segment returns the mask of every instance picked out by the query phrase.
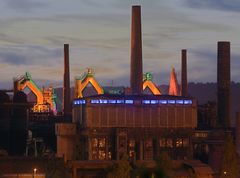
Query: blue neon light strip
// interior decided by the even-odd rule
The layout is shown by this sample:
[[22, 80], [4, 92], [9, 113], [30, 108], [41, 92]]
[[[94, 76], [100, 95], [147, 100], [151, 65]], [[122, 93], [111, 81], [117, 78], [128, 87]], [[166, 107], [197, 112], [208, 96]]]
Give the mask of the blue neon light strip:
[[150, 100], [142, 100], [142, 103], [145, 104], [150, 104]]
[[125, 100], [125, 104], [133, 104], [133, 100]]
[[184, 100], [184, 104], [192, 104], [192, 100]]
[[158, 104], [158, 100], [151, 100], [150, 103], [153, 104]]
[[175, 100], [168, 100], [168, 104], [175, 104]]
[[[142, 104], [150, 105], [154, 105], [158, 104], [163, 105], [169, 104], [171, 105], [175, 104], [180, 105], [191, 105], [193, 103], [192, 100], [176, 100], [170, 99], [172, 100], [142, 100]], [[134, 100], [130, 99], [121, 100], [107, 99], [93, 99], [89, 101], [91, 102], [89, 103], [94, 104], [134, 104]], [[86, 104], [86, 100], [80, 99], [78, 100], [74, 100], [73, 103], [75, 105], [81, 105]]]
[[159, 104], [167, 104], [167, 100], [159, 100]]
[[124, 104], [124, 100], [117, 100], [117, 104]]
[[74, 103], [74, 105], [79, 105], [86, 104], [86, 101], [84, 100], [75, 100]]
[[109, 103], [112, 104], [116, 104], [118, 102], [115, 100], [109, 100]]
[[176, 104], [184, 104], [183, 100], [176, 100]]
[[91, 103], [94, 104], [98, 104], [99, 102], [99, 100], [91, 100]]
[[108, 102], [108, 100], [101, 100], [100, 98], [99, 103], [103, 104], [107, 104]]

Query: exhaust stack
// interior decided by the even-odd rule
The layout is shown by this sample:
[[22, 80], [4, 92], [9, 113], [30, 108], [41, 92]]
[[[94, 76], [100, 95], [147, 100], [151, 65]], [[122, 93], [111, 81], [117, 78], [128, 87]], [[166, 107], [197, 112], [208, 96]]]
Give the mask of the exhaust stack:
[[131, 94], [136, 95], [140, 95], [142, 94], [143, 86], [143, 81], [142, 62], [142, 43], [141, 24], [141, 6], [132, 6], [132, 17], [131, 36], [131, 63], [130, 80]]
[[63, 112], [64, 116], [69, 116], [71, 115], [71, 111], [70, 94], [70, 80], [69, 63], [69, 44], [64, 44], [64, 77], [63, 94]]
[[181, 69], [182, 67], [181, 76], [181, 96], [188, 96], [188, 89], [187, 74], [187, 51], [188, 50], [184, 49], [182, 51], [182, 64]]
[[218, 44], [217, 64], [217, 92], [218, 108], [217, 106], [218, 114], [218, 124], [222, 126], [223, 127], [230, 127], [230, 42], [223, 41], [219, 41]]

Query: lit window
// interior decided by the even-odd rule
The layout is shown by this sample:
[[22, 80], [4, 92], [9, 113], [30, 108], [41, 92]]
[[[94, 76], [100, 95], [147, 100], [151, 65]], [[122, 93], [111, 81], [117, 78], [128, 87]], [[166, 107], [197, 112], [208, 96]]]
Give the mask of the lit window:
[[129, 143], [129, 147], [135, 147], [135, 141], [134, 140], [130, 140]]
[[125, 104], [133, 104], [133, 100], [125, 100]]
[[99, 155], [99, 160], [104, 160], [106, 158], [106, 154], [104, 150], [99, 150], [99, 154], [98, 157]]
[[183, 146], [183, 142], [182, 139], [178, 138], [177, 140], [176, 138], [176, 147], [182, 147]]
[[168, 100], [168, 104], [175, 104], [175, 100]]
[[92, 105], [93, 104], [95, 104], [99, 103], [99, 100], [91, 100]]
[[102, 148], [106, 146], [105, 142], [106, 144], [105, 139], [106, 138], [100, 138], [99, 141], [99, 147]]
[[176, 100], [176, 104], [183, 104], [183, 100]]
[[167, 104], [167, 100], [159, 100], [159, 103], [162, 104]]
[[151, 100], [151, 104], [158, 104], [158, 100]]
[[192, 100], [184, 100], [184, 104], [192, 104]]
[[124, 100], [117, 100], [118, 105], [119, 104], [123, 104], [124, 102]]
[[109, 100], [110, 105], [111, 104], [115, 104], [116, 102], [116, 100]]
[[104, 104], [108, 103], [108, 101], [106, 100], [99, 100], [99, 103]]
[[93, 138], [92, 141], [92, 145], [93, 147], [97, 147], [98, 145], [98, 139], [97, 138]]
[[106, 138], [93, 138], [91, 139], [92, 145], [92, 158], [96, 160], [101, 160], [108, 159], [109, 157], [109, 153], [111, 158], [111, 152], [106, 153]]
[[150, 104], [150, 100], [143, 100], [142, 103], [145, 104]]
[[128, 148], [129, 146], [129, 157], [132, 158], [134, 157], [135, 151], [135, 141], [134, 140], [130, 140], [129, 143]]
[[112, 154], [109, 150], [108, 155], [108, 159], [110, 159], [111, 161], [112, 157]]
[[75, 105], [85, 104], [87, 102], [84, 100], [75, 100], [74, 102], [74, 106]]
[[166, 145], [166, 140], [163, 138], [159, 140], [159, 146], [161, 147], [165, 147]]

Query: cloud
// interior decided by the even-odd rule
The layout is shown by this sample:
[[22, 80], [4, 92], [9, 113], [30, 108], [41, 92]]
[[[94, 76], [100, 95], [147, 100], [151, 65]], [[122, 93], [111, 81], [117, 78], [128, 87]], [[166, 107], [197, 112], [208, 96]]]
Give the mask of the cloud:
[[240, 1], [236, 0], [185, 0], [185, 4], [192, 8], [203, 9], [213, 9], [226, 11], [230, 11], [239, 12], [240, 8]]
[[13, 10], [26, 13], [27, 12], [31, 12], [36, 9], [41, 8], [46, 6], [46, 4], [40, 1], [34, 0], [5, 0], [4, 2], [8, 9], [9, 8]]
[[50, 49], [46, 47], [33, 45], [27, 46], [21, 45], [23, 46], [18, 46], [0, 47], [0, 62], [5, 64], [14, 65], [36, 65], [45, 66], [50, 65], [56, 63], [60, 58], [61, 60], [62, 53], [62, 49], [57, 49], [59, 48], [54, 49]]

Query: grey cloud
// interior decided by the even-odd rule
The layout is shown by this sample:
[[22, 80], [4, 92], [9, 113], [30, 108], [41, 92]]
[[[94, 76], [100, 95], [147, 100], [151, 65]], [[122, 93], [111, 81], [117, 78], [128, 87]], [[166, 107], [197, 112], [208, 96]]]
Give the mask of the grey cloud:
[[240, 8], [240, 1], [236, 0], [185, 0], [185, 4], [192, 8], [200, 8], [213, 9], [226, 11], [230, 11], [239, 12]]
[[42, 8], [40, 7], [45, 7], [46, 5], [46, 4], [40, 1], [34, 0], [6, 0], [4, 1], [7, 7], [12, 9], [16, 11], [25, 12], [31, 12], [35, 9]]
[[[191, 81], [195, 79], [199, 81], [209, 81], [213, 81], [215, 82], [217, 78], [217, 51], [216, 47], [211, 48], [213, 49], [202, 48], [189, 50], [190, 52], [189, 59], [188, 61], [189, 67], [188, 71], [190, 78]], [[231, 71], [232, 79], [235, 81], [239, 80], [239, 71], [240, 63], [239, 65], [240, 54], [235, 50], [233, 45], [233, 50], [231, 53]]]
[[0, 41], [2, 42], [9, 43], [18, 44], [22, 43], [23, 40], [19, 38], [16, 38], [15, 36], [15, 38], [11, 36], [7, 35], [3, 33], [0, 33]]
[[13, 65], [18, 65], [23, 64], [23, 65], [27, 64], [28, 59], [27, 58], [26, 56], [22, 55], [15, 54], [14, 52], [0, 52], [0, 60], [1, 62]]
[[61, 59], [62, 54], [62, 50], [60, 49], [50, 49], [40, 46], [24, 46], [20, 47], [0, 47], [0, 62], [3, 63], [13, 65], [40, 65], [45, 66], [53, 64], [57, 62], [59, 62], [55, 60]]

